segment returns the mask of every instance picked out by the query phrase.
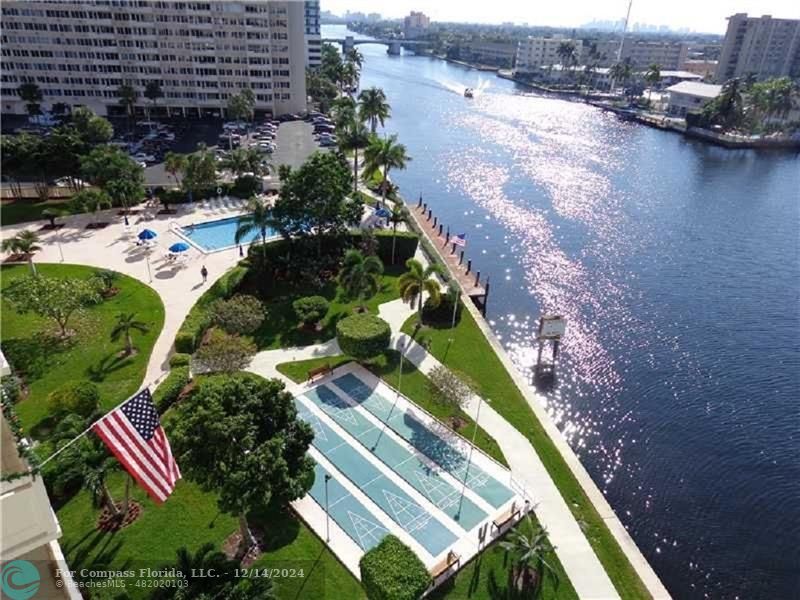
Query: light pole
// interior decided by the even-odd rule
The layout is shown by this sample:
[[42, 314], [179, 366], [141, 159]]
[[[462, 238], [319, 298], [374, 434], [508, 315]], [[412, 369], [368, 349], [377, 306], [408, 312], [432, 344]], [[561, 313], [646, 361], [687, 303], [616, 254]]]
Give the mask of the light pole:
[[374, 451], [381, 439], [389, 419], [391, 418], [394, 409], [401, 393], [400, 390], [402, 378], [402, 374], [404, 355], [404, 351], [405, 345], [402, 339], [398, 343], [398, 348], [400, 352], [400, 360], [397, 391], [394, 402], [377, 438], [371, 449]]
[[149, 247], [145, 249], [146, 264], [147, 266], [148, 278], [149, 282], [152, 282], [152, 276], [150, 263], [149, 259], [150, 251]]
[[56, 240], [60, 254], [60, 258], [62, 263], [65, 261], [63, 251], [62, 244], [62, 240], [61, 235], [62, 237], [61, 229], [59, 229], [56, 233]]
[[459, 505], [458, 515], [460, 515], [461, 508], [466, 488], [467, 481], [472, 455], [474, 449], [476, 436], [479, 424], [479, 419], [481, 407], [483, 402], [483, 397], [478, 395], [478, 403], [475, 421], [471, 443], [468, 456], [468, 460], [463, 480], [462, 489]]
[[325, 500], [326, 510], [325, 508], [326, 516], [326, 542], [330, 543], [330, 517], [329, 513], [328, 492], [328, 483], [331, 478], [331, 475], [326, 473], [324, 477], [325, 487]]

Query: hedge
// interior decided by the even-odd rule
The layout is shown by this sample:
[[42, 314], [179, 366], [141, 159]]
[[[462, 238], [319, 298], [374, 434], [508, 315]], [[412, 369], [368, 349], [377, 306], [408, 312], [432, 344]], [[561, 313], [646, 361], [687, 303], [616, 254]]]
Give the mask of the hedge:
[[163, 413], [175, 403], [184, 387], [191, 381], [190, 372], [188, 366], [173, 368], [169, 374], [156, 389], [153, 395], [153, 400], [159, 412]]
[[377, 316], [369, 314], [355, 314], [340, 320], [336, 323], [337, 340], [342, 351], [346, 354], [358, 360], [368, 360], [376, 357], [383, 353], [390, 343], [391, 331], [389, 324]]
[[185, 366], [189, 365], [191, 361], [191, 355], [187, 353], [174, 353], [169, 359], [169, 364], [170, 368]]
[[[416, 233], [405, 231], [398, 231], [396, 237], [395, 260], [395, 264], [400, 265], [404, 264], [406, 260], [415, 256], [419, 242], [419, 237]], [[378, 242], [377, 254], [386, 265], [392, 264], [391, 260], [392, 254], [393, 233], [391, 229], [380, 229], [374, 231], [375, 237]], [[362, 235], [360, 231], [355, 231], [351, 233], [353, 246], [359, 247]]]
[[211, 324], [210, 311], [211, 304], [216, 300], [230, 298], [236, 291], [247, 273], [247, 268], [242, 266], [236, 266], [221, 277], [212, 285], [210, 289], [201, 296], [186, 317], [175, 338], [175, 352], [191, 354], [196, 350], [205, 332]]
[[377, 545], [364, 554], [359, 563], [362, 583], [369, 600], [418, 600], [429, 586], [431, 582], [431, 578], [425, 566], [412, 550], [391, 533]]
[[[445, 324], [451, 327], [453, 320], [453, 299], [445, 293], [441, 295], [440, 303], [435, 307], [431, 306], [430, 299], [426, 299], [422, 308], [422, 319], [424, 324]], [[456, 325], [460, 322], [461, 314], [463, 307], [459, 302], [459, 306], [456, 312]]]

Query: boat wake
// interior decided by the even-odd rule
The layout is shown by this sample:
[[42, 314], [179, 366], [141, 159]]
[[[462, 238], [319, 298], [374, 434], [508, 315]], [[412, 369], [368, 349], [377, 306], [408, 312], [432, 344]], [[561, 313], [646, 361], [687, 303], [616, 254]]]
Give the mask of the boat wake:
[[476, 97], [488, 90], [492, 83], [488, 79], [479, 81], [478, 85], [473, 87], [466, 86], [462, 83], [450, 80], [442, 80], [437, 82], [445, 89], [461, 96], [465, 96], [465, 91], [471, 90], [472, 94], [472, 97]]

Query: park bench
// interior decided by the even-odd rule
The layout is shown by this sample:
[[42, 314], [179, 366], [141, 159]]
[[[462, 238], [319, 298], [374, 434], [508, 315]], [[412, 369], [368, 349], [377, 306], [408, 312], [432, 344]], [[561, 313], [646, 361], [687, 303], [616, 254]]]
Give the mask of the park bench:
[[323, 377], [332, 373], [333, 369], [331, 368], [330, 364], [327, 363], [319, 367], [309, 370], [307, 374], [307, 382], [310, 383], [314, 381], [315, 379]]
[[512, 522], [516, 517], [520, 515], [520, 510], [515, 501], [514, 501], [509, 509], [505, 512], [500, 515], [492, 522], [493, 526], [500, 532], [504, 526], [510, 522]]
[[461, 556], [450, 549], [444, 559], [435, 565], [430, 571], [431, 576], [434, 581], [441, 575], [448, 571], [451, 567], [460, 565]]

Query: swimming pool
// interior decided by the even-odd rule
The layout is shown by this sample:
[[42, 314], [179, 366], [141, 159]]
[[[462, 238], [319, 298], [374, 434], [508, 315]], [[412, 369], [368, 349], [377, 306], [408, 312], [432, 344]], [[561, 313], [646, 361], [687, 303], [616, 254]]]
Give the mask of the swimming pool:
[[[207, 252], [213, 252], [236, 246], [235, 235], [241, 215], [222, 219], [194, 224], [180, 228], [180, 233], [196, 246]], [[244, 237], [241, 243], [246, 246], [260, 238], [260, 232], [254, 231]], [[267, 239], [279, 235], [273, 230], [267, 229]]]

